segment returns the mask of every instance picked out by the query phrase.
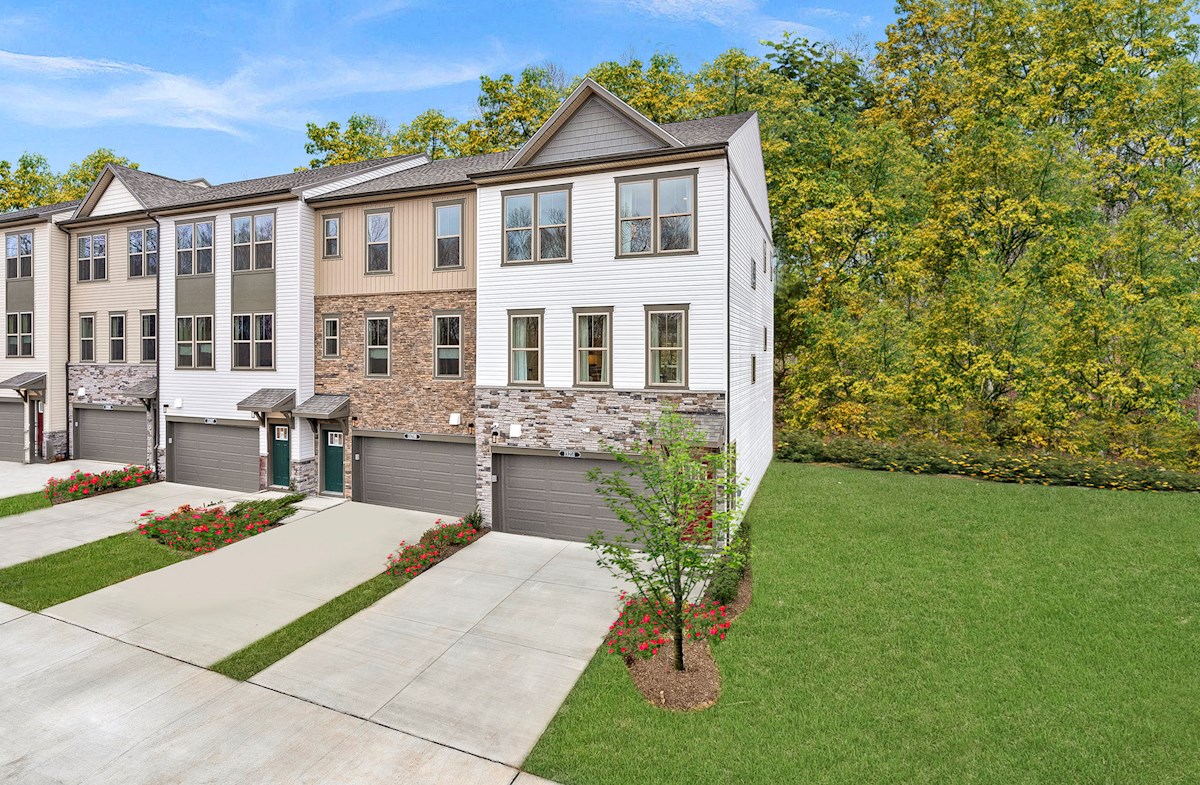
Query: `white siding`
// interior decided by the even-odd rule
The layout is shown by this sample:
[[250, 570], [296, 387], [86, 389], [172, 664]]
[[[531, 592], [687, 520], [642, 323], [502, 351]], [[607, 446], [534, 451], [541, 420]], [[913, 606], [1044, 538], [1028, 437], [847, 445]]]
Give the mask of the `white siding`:
[[[289, 342], [298, 354], [298, 376], [296, 404], [302, 403], [314, 394], [315, 384], [315, 354], [313, 340], [315, 333], [315, 303], [314, 299], [315, 281], [315, 229], [316, 219], [314, 211], [306, 205], [301, 205], [298, 214], [299, 251], [298, 260], [299, 277], [297, 282], [299, 303], [297, 339]], [[315, 444], [307, 425], [297, 421], [298, 429], [292, 440], [293, 460], [307, 460], [315, 457]]]
[[[480, 188], [478, 195], [478, 314], [477, 383], [481, 386], [506, 386], [508, 381], [507, 310], [545, 308], [544, 335], [545, 386], [552, 389], [573, 387], [573, 308], [581, 306], [613, 306], [613, 378], [615, 390], [632, 390], [645, 388], [645, 304], [689, 304], [688, 376], [690, 390], [724, 392], [726, 388], [726, 166], [721, 158], [702, 161], [525, 183], [521, 187], [571, 185], [571, 263], [501, 267], [501, 186]], [[698, 253], [679, 256], [615, 259], [616, 177], [634, 174], [698, 169]]]
[[115, 214], [144, 209], [140, 203], [126, 187], [119, 178], [114, 176], [102, 195], [89, 215], [98, 216]]
[[[730, 348], [729, 441], [737, 446], [739, 472], [748, 485], [744, 499], [748, 504], [769, 465], [773, 450], [773, 286], [771, 273], [763, 270], [763, 245], [770, 242], [770, 219], [758, 126], [756, 118], [743, 126], [732, 138], [729, 146], [730, 178]], [[757, 363], [757, 382], [751, 382], [751, 358]], [[756, 287], [751, 287], [751, 265], [756, 267]], [[763, 347], [763, 329], [767, 330], [767, 349]]]

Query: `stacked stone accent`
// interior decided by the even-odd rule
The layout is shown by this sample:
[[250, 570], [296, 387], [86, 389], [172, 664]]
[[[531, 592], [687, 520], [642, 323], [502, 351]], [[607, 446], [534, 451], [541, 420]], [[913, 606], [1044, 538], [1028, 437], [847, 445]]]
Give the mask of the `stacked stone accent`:
[[[482, 388], [476, 390], [476, 412], [477, 498], [486, 523], [492, 521], [492, 426], [498, 425], [500, 436], [496, 446], [601, 452], [607, 446], [622, 446], [643, 432], [645, 423], [656, 418], [667, 404], [692, 418], [714, 443], [723, 441], [727, 399], [723, 393], [703, 392], [620, 391], [614, 390]], [[516, 438], [509, 438], [509, 426], [515, 423], [521, 425], [522, 435]]]
[[299, 461], [293, 461], [290, 468], [293, 486], [298, 493], [314, 494], [318, 492], [318, 464], [316, 458]]
[[[392, 294], [320, 296], [316, 298], [315, 392], [351, 395], [351, 429], [467, 435], [475, 407], [475, 294], [473, 290], [396, 293]], [[463, 314], [461, 380], [434, 379], [434, 315], [436, 311], [459, 311]], [[365, 374], [365, 315], [381, 313], [391, 314], [391, 376], [387, 378], [367, 378]], [[337, 314], [340, 320], [340, 357], [323, 358], [323, 316]], [[345, 438], [344, 485], [346, 497], [352, 494], [352, 435]], [[455, 412], [461, 413], [462, 425], [455, 427], [449, 426], [449, 415]]]
[[[122, 395], [120, 391], [136, 383], [156, 376], [156, 366], [152, 364], [118, 364], [75, 363], [68, 366], [69, 422], [74, 423], [75, 392], [82, 387], [88, 395], [78, 403], [144, 407], [143, 400]], [[154, 465], [154, 412], [146, 412], [146, 428], [147, 442], [146, 465]], [[64, 432], [64, 454], [66, 436]]]
[[68, 438], [67, 431], [53, 431], [44, 433], [43, 453], [48, 461], [55, 461], [67, 459], [68, 443]]

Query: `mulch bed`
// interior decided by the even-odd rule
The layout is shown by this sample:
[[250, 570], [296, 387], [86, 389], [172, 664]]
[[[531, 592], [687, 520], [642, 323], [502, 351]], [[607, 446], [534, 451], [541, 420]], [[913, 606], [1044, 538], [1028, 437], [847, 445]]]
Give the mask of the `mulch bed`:
[[693, 641], [684, 643], [684, 660], [686, 668], [683, 672], [675, 670], [673, 660], [673, 648], [667, 645], [656, 655], [648, 659], [627, 658], [626, 662], [633, 682], [649, 702], [658, 707], [682, 711], [691, 711], [704, 709], [715, 704], [720, 692], [720, 673], [706, 641]]
[[726, 620], [731, 621], [735, 619], [750, 606], [753, 594], [751, 569], [747, 567], [738, 586], [737, 596], [733, 602], [726, 604]]

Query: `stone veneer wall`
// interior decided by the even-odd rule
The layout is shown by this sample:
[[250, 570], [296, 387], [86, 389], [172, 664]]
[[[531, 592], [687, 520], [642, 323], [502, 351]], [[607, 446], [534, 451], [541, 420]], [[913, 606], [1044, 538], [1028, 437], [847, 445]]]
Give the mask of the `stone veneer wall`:
[[[496, 446], [601, 452], [605, 446], [624, 444], [643, 431], [644, 422], [655, 418], [668, 403], [682, 414], [692, 417], [713, 442], [723, 440], [726, 411], [725, 393], [557, 389], [480, 388], [476, 390], [476, 415], [477, 499], [486, 524], [490, 525], [492, 509], [491, 431], [493, 424], [499, 425], [501, 437]], [[517, 438], [507, 437], [511, 423], [521, 424], [523, 434]]]
[[68, 436], [67, 431], [49, 431], [44, 433], [43, 453], [46, 457], [46, 460], [62, 460], [68, 458]]
[[[313, 494], [318, 493], [317, 470], [318, 463], [316, 458], [299, 461], [292, 461], [290, 469], [293, 486], [297, 492]], [[295, 433], [292, 438], [296, 438]]]
[[[351, 395], [351, 429], [410, 431], [441, 434], [467, 434], [475, 412], [475, 290], [456, 290], [367, 295], [320, 296], [316, 298], [315, 392]], [[462, 378], [458, 380], [433, 379], [433, 320], [435, 311], [462, 311]], [[391, 315], [391, 376], [387, 378], [366, 378], [365, 373], [365, 314], [387, 313]], [[340, 320], [340, 357], [322, 357], [323, 316], [337, 314]], [[352, 435], [347, 433], [344, 451], [344, 494], [352, 496]], [[462, 426], [452, 427], [447, 423], [452, 412], [462, 414]]]
[[[74, 423], [75, 392], [82, 386], [88, 394], [79, 403], [145, 407], [140, 399], [121, 395], [119, 391], [141, 381], [155, 377], [157, 372], [156, 365], [132, 363], [120, 364], [75, 363], [68, 366], [69, 405], [68, 409], [69, 423]], [[147, 465], [154, 465], [155, 458], [153, 437], [154, 413], [146, 412], [147, 449], [146, 458]], [[72, 457], [76, 457], [72, 446]]]

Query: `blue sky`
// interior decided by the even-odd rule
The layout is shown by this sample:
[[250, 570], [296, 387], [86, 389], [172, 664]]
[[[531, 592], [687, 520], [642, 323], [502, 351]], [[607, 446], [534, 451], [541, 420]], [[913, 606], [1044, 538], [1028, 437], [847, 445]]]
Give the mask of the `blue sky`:
[[43, 153], [57, 171], [98, 147], [109, 147], [139, 162], [144, 169], [179, 178], [204, 176], [214, 183], [278, 173], [306, 164], [304, 124], [343, 120], [355, 111], [379, 115], [395, 125], [432, 106], [464, 119], [473, 113], [479, 75], [519, 71], [525, 65], [552, 61], [574, 76], [599, 61], [671, 51], [690, 69], [733, 46], [761, 53], [760, 41], [790, 29], [818, 40], [841, 40], [856, 34], [876, 42], [894, 16], [891, 0], [859, 0], [823, 5], [741, 0], [593, 0], [586, 2], [449, 3], [430, 0], [390, 0], [156, 3], [113, 0], [103, 3], [0, 2], [0, 157], [12, 161], [25, 150]]

